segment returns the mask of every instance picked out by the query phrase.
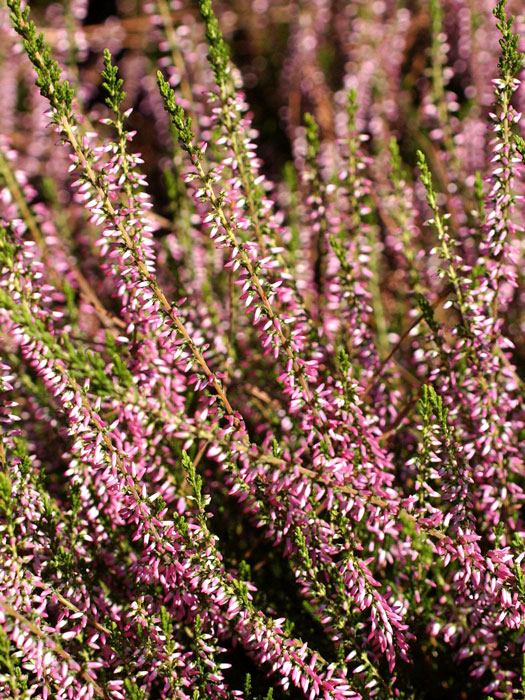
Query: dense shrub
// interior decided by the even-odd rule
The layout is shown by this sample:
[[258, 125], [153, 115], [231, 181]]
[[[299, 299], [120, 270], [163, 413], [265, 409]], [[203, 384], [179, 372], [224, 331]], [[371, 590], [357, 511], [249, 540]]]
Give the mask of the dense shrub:
[[0, 455], [0, 698], [252, 698], [525, 698], [524, 402], [523, 229], [524, 157], [519, 21], [488, 0], [295, 0], [235, 0], [212, 9], [210, 0], [191, 1], [30, 3], [42, 37], [20, 0], [7, 0], [0, 10], [0, 258], [1, 440]]

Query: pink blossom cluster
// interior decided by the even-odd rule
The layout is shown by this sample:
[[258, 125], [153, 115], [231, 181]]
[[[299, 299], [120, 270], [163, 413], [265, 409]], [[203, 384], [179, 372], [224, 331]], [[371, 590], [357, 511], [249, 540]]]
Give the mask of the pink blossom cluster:
[[464, 697], [515, 698], [525, 690], [525, 567], [524, 254], [523, 233], [525, 157], [523, 62], [521, 3], [465, 0], [310, 2], [153, 0], [119, 5], [118, 16], [92, 26], [96, 3], [80, 0], [39, 10], [20, 0], [7, 0], [0, 17], [0, 393], [0, 698], [237, 699], [253, 700]]

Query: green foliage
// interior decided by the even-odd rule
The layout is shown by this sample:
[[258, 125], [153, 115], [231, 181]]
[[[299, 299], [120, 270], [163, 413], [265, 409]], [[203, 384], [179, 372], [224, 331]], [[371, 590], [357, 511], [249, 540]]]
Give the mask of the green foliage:
[[319, 128], [314, 118], [310, 113], [306, 113], [304, 116], [306, 130], [307, 152], [307, 158], [309, 163], [313, 165], [319, 152]]
[[170, 86], [159, 70], [157, 73], [157, 79], [161, 95], [163, 98], [165, 107], [177, 132], [182, 148], [191, 154], [194, 152], [193, 141], [195, 137], [191, 129], [191, 118], [186, 117], [184, 110], [181, 105], [177, 104], [174, 90]]
[[104, 69], [102, 73], [103, 85], [108, 94], [106, 98], [106, 103], [117, 115], [120, 111], [121, 104], [125, 97], [125, 92], [121, 90], [124, 80], [118, 77], [118, 67], [112, 65], [112, 57], [110, 51], [106, 48], [104, 51]]
[[428, 204], [434, 212], [437, 212], [437, 204], [436, 195], [433, 188], [431, 172], [427, 164], [426, 157], [422, 151], [418, 150], [417, 153], [417, 165], [421, 172], [421, 181], [425, 187], [427, 200]]
[[392, 179], [394, 183], [398, 183], [402, 180], [404, 176], [402, 160], [399, 145], [396, 138], [392, 137], [389, 143], [390, 160], [390, 164], [392, 169]]
[[311, 571], [313, 570], [313, 563], [310, 557], [307, 546], [306, 540], [303, 533], [300, 529], [296, 528], [294, 534], [295, 543], [297, 547], [298, 553], [303, 562], [305, 569]]
[[205, 519], [206, 498], [203, 496], [202, 489], [202, 478], [197, 473], [193, 462], [185, 450], [182, 453], [182, 465], [187, 475], [188, 482], [194, 494], [188, 498], [194, 503], [200, 518]]
[[[109, 330], [106, 330], [106, 344], [105, 349], [112, 361], [115, 373], [124, 386], [129, 387], [133, 385], [133, 377], [129, 369], [128, 363], [125, 356], [122, 353], [122, 349], [117, 346], [114, 336]], [[105, 364], [101, 357], [100, 366], [100, 370], [102, 371]], [[93, 353], [90, 357], [95, 360], [95, 354]]]
[[524, 164], [525, 162], [525, 139], [524, 139], [520, 136], [516, 134], [514, 138], [515, 138], [516, 149], [521, 156], [523, 160]]
[[137, 685], [136, 682], [128, 678], [126, 678], [124, 682], [124, 686], [126, 691], [126, 697], [130, 700], [146, 700], [146, 692]]
[[426, 323], [433, 332], [436, 339], [440, 328], [438, 322], [435, 320], [434, 311], [429, 301], [422, 294], [416, 293], [416, 302]]
[[11, 517], [12, 512], [11, 491], [11, 482], [8, 474], [4, 471], [0, 471], [0, 516], [9, 520]]
[[74, 89], [70, 87], [69, 82], [61, 79], [61, 70], [57, 61], [51, 58], [49, 49], [45, 43], [42, 32], [37, 35], [34, 22], [28, 19], [29, 15], [29, 6], [21, 11], [21, 0], [7, 0], [7, 4], [11, 12], [11, 18], [15, 29], [23, 39], [27, 54], [34, 66], [37, 74], [36, 84], [40, 89], [41, 95], [48, 99], [56, 114], [55, 118], [59, 121], [60, 117], [71, 118]]
[[219, 25], [213, 10], [211, 0], [199, 0], [199, 8], [206, 27], [206, 37], [209, 49], [208, 59], [214, 74], [216, 84], [220, 87], [225, 85], [228, 77], [229, 55], [229, 49], [223, 38]]
[[492, 12], [498, 21], [497, 26], [502, 35], [500, 41], [501, 53], [498, 65], [501, 76], [505, 83], [505, 87], [510, 86], [512, 80], [522, 67], [524, 54], [518, 51], [519, 35], [512, 32], [512, 28], [514, 21], [513, 15], [507, 18], [505, 10], [507, 0], [500, 0]]
[[356, 128], [356, 124], [355, 120], [359, 105], [357, 99], [357, 91], [355, 88], [351, 88], [349, 91], [347, 96], [346, 109], [348, 117], [348, 129], [350, 133], [355, 132]]
[[22, 666], [23, 660], [12, 646], [4, 629], [0, 626], [0, 673], [7, 674], [9, 687], [12, 693], [14, 698], [23, 698], [27, 697], [28, 683], [27, 673], [25, 674]]

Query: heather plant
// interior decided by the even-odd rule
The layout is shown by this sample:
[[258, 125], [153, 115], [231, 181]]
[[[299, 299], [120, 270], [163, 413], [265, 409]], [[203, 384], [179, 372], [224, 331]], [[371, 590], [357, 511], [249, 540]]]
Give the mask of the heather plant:
[[0, 14], [0, 535], [0, 698], [206, 699], [525, 698], [525, 544], [524, 279], [525, 149], [523, 67], [525, 16], [519, 2], [483, 0], [290, 1], [155, 0], [111, 3], [1, 1]]

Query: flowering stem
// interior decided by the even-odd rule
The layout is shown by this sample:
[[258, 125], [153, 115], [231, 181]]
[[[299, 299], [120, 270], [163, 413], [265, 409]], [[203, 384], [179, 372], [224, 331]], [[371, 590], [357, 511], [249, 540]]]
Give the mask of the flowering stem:
[[[50, 638], [38, 627], [36, 623], [30, 620], [17, 611], [14, 607], [3, 601], [0, 605], [7, 614], [20, 622], [38, 638], [44, 640], [55, 653], [69, 663], [73, 661], [71, 655], [60, 645], [55, 641]], [[90, 685], [91, 685], [98, 696], [110, 700], [110, 697], [104, 688], [102, 688], [85, 670], [79, 670], [78, 675]]]

